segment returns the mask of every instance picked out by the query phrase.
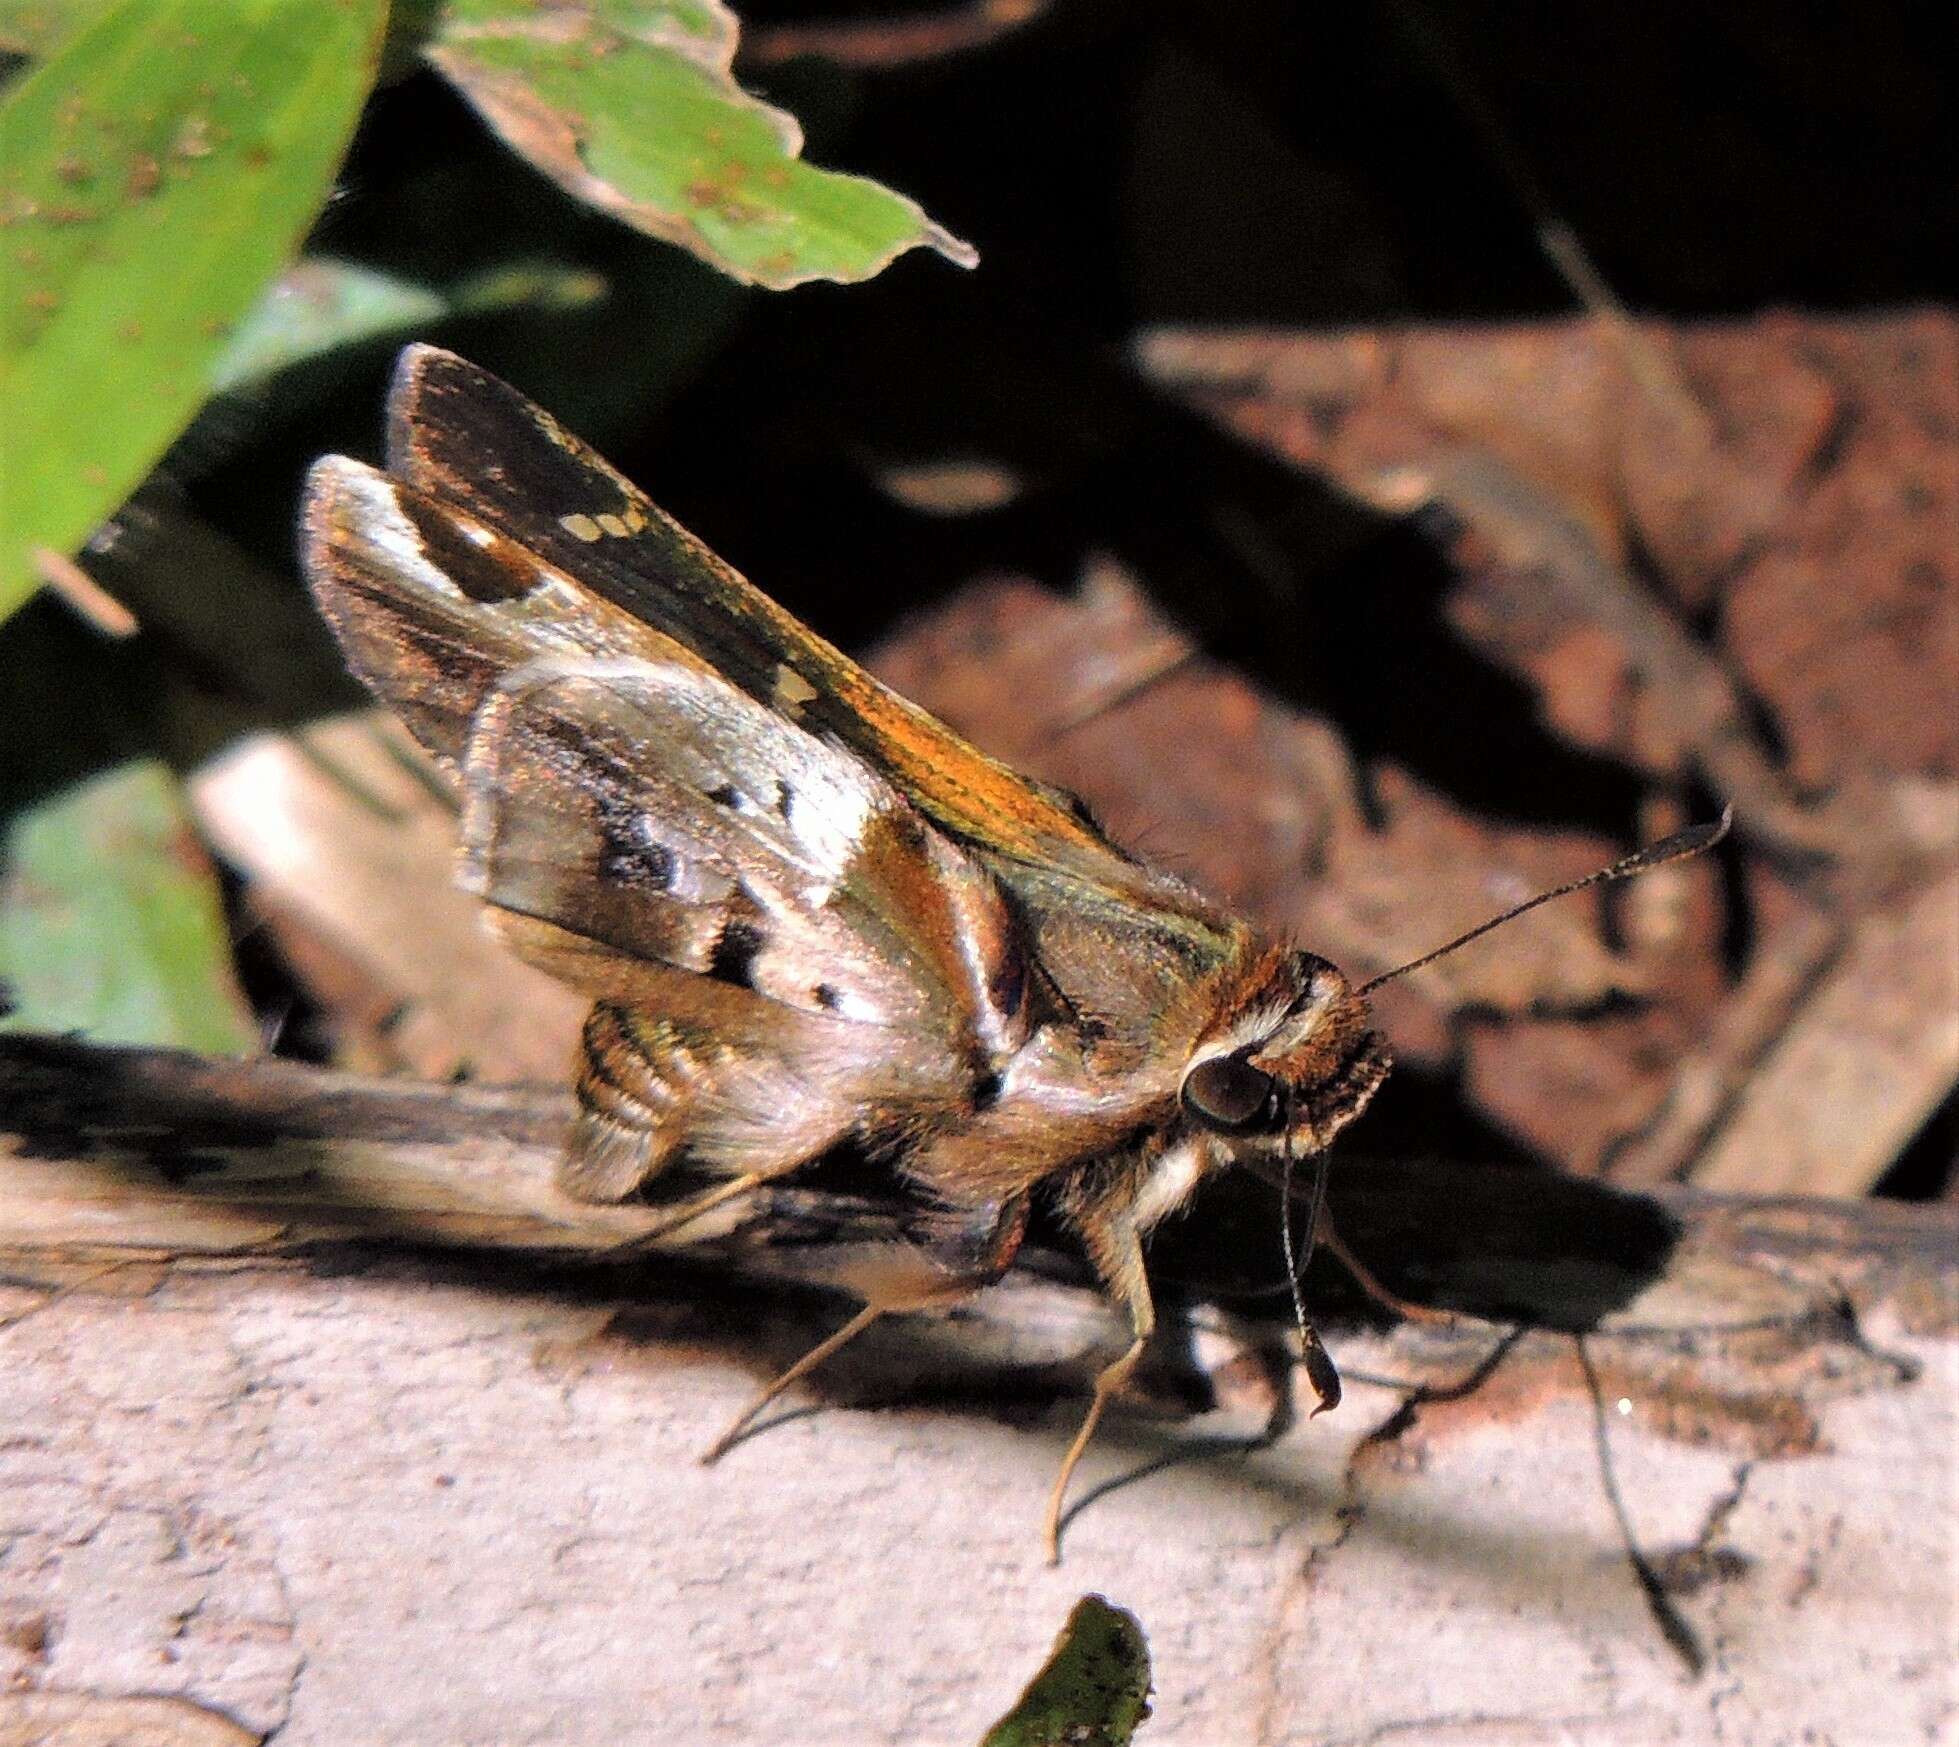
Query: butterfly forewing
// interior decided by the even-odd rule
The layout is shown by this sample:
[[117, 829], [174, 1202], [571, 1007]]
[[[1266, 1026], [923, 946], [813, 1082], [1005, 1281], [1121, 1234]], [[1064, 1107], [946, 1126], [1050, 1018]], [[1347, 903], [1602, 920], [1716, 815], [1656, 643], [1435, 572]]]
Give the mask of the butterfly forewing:
[[356, 674], [388, 701], [423, 745], [452, 770], [459, 764], [469, 723], [489, 690], [507, 673], [536, 659], [637, 659], [706, 668], [698, 656], [589, 590], [526, 546], [456, 506], [345, 457], [329, 456], [311, 470], [303, 519], [303, 561], [317, 601]]
[[389, 467], [397, 476], [474, 514], [696, 654], [753, 698], [835, 738], [872, 763], [938, 823], [1000, 852], [1134, 881], [1143, 871], [1087, 820], [1070, 800], [978, 752], [937, 719], [892, 692], [754, 587], [552, 418], [500, 380], [446, 351], [424, 346], [404, 353], [389, 405]]
[[1250, 936], [1242, 923], [1166, 872], [1140, 864], [1111, 844], [1072, 799], [981, 754], [933, 716], [892, 692], [741, 577], [547, 414], [495, 377], [445, 351], [418, 346], [402, 355], [389, 405], [389, 458], [391, 470], [477, 526], [493, 529], [556, 574], [575, 574], [592, 596], [776, 713], [856, 754], [938, 825], [969, 847], [1008, 891], [1032, 956], [1065, 1003], [1091, 1018], [1116, 1053], [1133, 1055], [1150, 1049], [1165, 997], [1185, 996], [1243, 957]]

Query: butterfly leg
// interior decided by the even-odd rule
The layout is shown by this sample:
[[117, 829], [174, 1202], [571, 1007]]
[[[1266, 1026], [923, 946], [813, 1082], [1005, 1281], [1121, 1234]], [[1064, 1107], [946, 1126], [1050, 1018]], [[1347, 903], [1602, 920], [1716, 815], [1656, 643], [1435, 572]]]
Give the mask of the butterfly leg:
[[1023, 1195], [975, 1211], [955, 1224], [939, 1222], [926, 1246], [898, 1248], [851, 1281], [867, 1302], [841, 1328], [817, 1344], [760, 1392], [701, 1457], [703, 1465], [713, 1463], [739, 1439], [758, 1414], [793, 1384], [813, 1371], [884, 1315], [942, 1306], [966, 1297], [1001, 1277], [1017, 1251], [1027, 1223], [1028, 1205]]
[[794, 1170], [801, 1161], [796, 1159], [775, 1170], [743, 1173], [699, 1194], [662, 1210], [664, 1216], [656, 1224], [637, 1234], [634, 1240], [636, 1246], [666, 1236], [696, 1220], [720, 1205], [751, 1193], [756, 1189]]
[[1049, 1564], [1059, 1564], [1059, 1539], [1066, 1492], [1073, 1473], [1090, 1442], [1108, 1401], [1124, 1387], [1147, 1347], [1155, 1325], [1155, 1313], [1142, 1254], [1140, 1235], [1133, 1220], [1111, 1200], [1069, 1198], [1066, 1212], [1084, 1241], [1091, 1262], [1106, 1291], [1127, 1311], [1133, 1338], [1128, 1350], [1097, 1374], [1089, 1409], [1061, 1465], [1049, 1499], [1044, 1532]]
[[1429, 1326], [1456, 1327], [1461, 1320], [1452, 1312], [1412, 1301], [1392, 1291], [1365, 1265], [1340, 1236], [1331, 1219], [1330, 1210], [1322, 1207], [1316, 1239], [1341, 1265], [1366, 1297], [1399, 1319]]

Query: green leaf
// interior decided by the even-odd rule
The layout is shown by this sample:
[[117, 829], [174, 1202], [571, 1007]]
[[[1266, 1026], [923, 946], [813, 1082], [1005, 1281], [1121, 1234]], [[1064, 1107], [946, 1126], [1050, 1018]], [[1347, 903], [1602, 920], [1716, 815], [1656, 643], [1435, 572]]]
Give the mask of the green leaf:
[[1087, 1595], [1075, 1606], [1049, 1657], [1013, 1707], [986, 1735], [980, 1747], [1125, 1747], [1149, 1714], [1150, 1668], [1146, 1641], [1137, 1618], [1096, 1595]]
[[213, 390], [220, 393], [254, 385], [285, 367], [335, 349], [393, 333], [415, 332], [448, 317], [497, 313], [525, 307], [572, 309], [594, 302], [605, 292], [604, 281], [596, 274], [559, 266], [512, 264], [438, 291], [349, 262], [310, 258], [294, 265], [269, 289], [237, 329], [212, 371]]
[[256, 1031], [236, 983], [214, 872], [194, 834], [177, 780], [160, 761], [136, 759], [35, 803], [8, 822], [0, 862], [0, 978], [13, 1005], [0, 1029], [80, 1030], [97, 1039], [240, 1053], [256, 1047]]
[[323, 203], [374, 73], [385, 0], [121, 0], [0, 96], [0, 424], [7, 458], [0, 476], [0, 618], [33, 591], [37, 549], [73, 554], [145, 476], [211, 393], [213, 368], [231, 331], [293, 252]]
[[30, 57], [45, 55], [108, 9], [113, 0], [0, 0], [0, 52]]
[[822, 170], [801, 161], [802, 133], [793, 117], [744, 93], [731, 77], [738, 22], [720, 0], [566, 0], [544, 7], [531, 0], [452, 0], [427, 53], [509, 145], [574, 196], [656, 237], [678, 244], [741, 281], [779, 289], [818, 279], [852, 282], [874, 276], [900, 253], [922, 245], [965, 267], [978, 261], [972, 248], [933, 223], [915, 203], [868, 179]]

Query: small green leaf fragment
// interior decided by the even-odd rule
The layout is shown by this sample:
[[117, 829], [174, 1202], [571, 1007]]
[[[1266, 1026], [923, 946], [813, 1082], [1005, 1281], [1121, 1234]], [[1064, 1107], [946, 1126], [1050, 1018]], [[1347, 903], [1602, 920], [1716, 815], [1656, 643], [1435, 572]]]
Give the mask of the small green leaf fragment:
[[214, 869], [195, 835], [177, 778], [158, 760], [130, 761], [32, 804], [0, 826], [0, 983], [11, 1006], [0, 1018], [0, 1029], [80, 1032], [99, 1040], [245, 1054], [257, 1046], [256, 1030], [237, 984]]
[[733, 14], [717, 0], [567, 0], [542, 8], [532, 0], [454, 0], [427, 54], [512, 148], [574, 196], [641, 230], [681, 246], [740, 281], [781, 289], [818, 279], [851, 282], [871, 277], [908, 249], [926, 247], [965, 267], [977, 263], [976, 252], [929, 219], [915, 203], [868, 179], [820, 169], [801, 161], [802, 133], [794, 118], [740, 90], [731, 70], [739, 29]]
[[985, 1736], [980, 1747], [1127, 1747], [1139, 1725], [1149, 1716], [1150, 1666], [1145, 1636], [1135, 1616], [1092, 1593], [1076, 1604], [1045, 1663], [1013, 1707]]
[[545, 264], [515, 263], [437, 290], [352, 263], [311, 257], [290, 267], [267, 291], [237, 329], [211, 372], [215, 392], [228, 392], [260, 383], [283, 368], [340, 348], [389, 335], [421, 331], [448, 316], [498, 313], [526, 306], [564, 311], [590, 304], [604, 294], [604, 280], [588, 272]]
[[344, 345], [432, 322], [444, 312], [444, 301], [436, 292], [351, 263], [309, 259], [293, 265], [271, 285], [233, 333], [211, 372], [215, 392], [229, 392], [267, 378], [282, 368]]

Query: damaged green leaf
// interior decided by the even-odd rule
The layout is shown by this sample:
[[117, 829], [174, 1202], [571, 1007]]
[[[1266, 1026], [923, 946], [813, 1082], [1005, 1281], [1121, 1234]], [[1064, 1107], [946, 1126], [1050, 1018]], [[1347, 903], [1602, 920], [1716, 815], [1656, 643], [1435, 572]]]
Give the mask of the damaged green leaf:
[[917, 204], [869, 179], [820, 169], [801, 160], [802, 133], [794, 117], [741, 91], [731, 72], [740, 26], [718, 0], [457, 0], [447, 8], [425, 53], [512, 148], [574, 196], [651, 235], [673, 242], [741, 281], [780, 290], [813, 280], [853, 282], [872, 277], [906, 250], [926, 246], [963, 267], [976, 264], [977, 252], [928, 218]]
[[0, 618], [35, 588], [40, 549], [72, 556], [142, 480], [212, 392], [212, 368], [231, 331], [293, 251], [323, 203], [374, 73], [385, 7], [377, 0], [319, 6], [311, 0], [124, 0], [67, 37], [0, 97], [0, 257], [9, 294], [0, 307], [0, 430], [5, 430], [6, 466], [0, 473]]
[[985, 1735], [980, 1747], [1126, 1747], [1149, 1714], [1150, 1668], [1146, 1639], [1136, 1616], [1091, 1593], [1074, 1607], [1049, 1657], [1010, 1711]]

